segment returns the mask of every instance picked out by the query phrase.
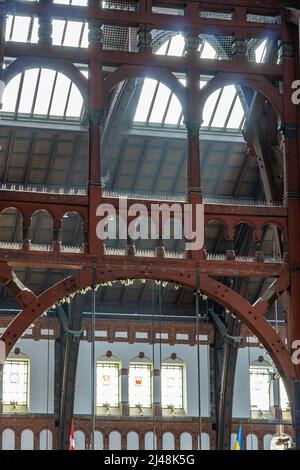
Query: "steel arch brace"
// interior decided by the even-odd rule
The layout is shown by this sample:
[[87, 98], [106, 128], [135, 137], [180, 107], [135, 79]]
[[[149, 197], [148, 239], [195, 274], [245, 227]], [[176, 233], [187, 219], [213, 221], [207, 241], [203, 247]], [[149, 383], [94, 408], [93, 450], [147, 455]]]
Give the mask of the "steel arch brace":
[[24, 308], [32, 302], [36, 297], [34, 293], [23, 285], [14, 272], [11, 267], [4, 262], [0, 262], [0, 282], [6, 287], [7, 287], [14, 296], [17, 302], [19, 303], [20, 307]]
[[[207, 274], [201, 273], [201, 289], [203, 293], [225, 307], [243, 321], [251, 330], [269, 352], [279, 371], [284, 378], [289, 391], [292, 387], [292, 380], [296, 378], [297, 374], [286, 346], [280, 337], [264, 317], [264, 312], [257, 308], [227, 286], [211, 278]], [[0, 338], [5, 341], [7, 355], [18, 339], [30, 325], [34, 321], [45, 311], [67, 296], [81, 290], [91, 286], [93, 281], [91, 268], [85, 268], [78, 274], [65, 279], [50, 288], [35, 299], [17, 315]], [[162, 266], [150, 263], [137, 265], [128, 261], [125, 265], [120, 262], [116, 265], [108, 264], [97, 268], [97, 283], [123, 279], [155, 279], [178, 283], [192, 289], [196, 288], [196, 271], [182, 272], [175, 267], [167, 269]]]

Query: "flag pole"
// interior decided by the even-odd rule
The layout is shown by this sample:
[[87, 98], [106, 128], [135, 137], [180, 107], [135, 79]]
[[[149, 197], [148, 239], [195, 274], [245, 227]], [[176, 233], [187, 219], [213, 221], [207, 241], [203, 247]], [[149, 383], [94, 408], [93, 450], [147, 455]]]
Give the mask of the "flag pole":
[[95, 388], [96, 383], [95, 378], [95, 320], [96, 298], [96, 261], [94, 258], [93, 263], [93, 275], [92, 298], [92, 317], [91, 340], [91, 409], [92, 421], [91, 444], [91, 450], [94, 450], [95, 446], [95, 427], [96, 423], [95, 406]]

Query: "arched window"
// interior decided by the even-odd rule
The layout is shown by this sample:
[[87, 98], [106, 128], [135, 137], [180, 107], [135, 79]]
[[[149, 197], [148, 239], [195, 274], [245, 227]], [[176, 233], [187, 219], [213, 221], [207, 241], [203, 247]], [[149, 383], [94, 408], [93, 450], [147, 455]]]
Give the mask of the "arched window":
[[170, 432], [164, 432], [162, 438], [162, 446], [163, 450], [174, 450], [175, 448], [175, 443], [174, 434]]
[[132, 431], [127, 434], [127, 450], [139, 450], [139, 436], [137, 432]]
[[180, 434], [180, 449], [183, 450], [192, 450], [193, 447], [192, 436], [190, 433], [184, 432]]
[[281, 377], [279, 380], [280, 399], [280, 407], [283, 412], [290, 411], [290, 405], [287, 393], [282, 379]]
[[170, 411], [172, 415], [176, 416], [176, 413], [181, 410], [183, 411], [184, 407], [184, 363], [179, 359], [173, 359], [169, 358], [164, 360], [161, 368], [161, 400], [162, 408]]
[[120, 362], [117, 357], [112, 356], [109, 358], [106, 356], [100, 358], [97, 362], [97, 412], [110, 415], [111, 413], [111, 408], [118, 408], [120, 403], [120, 370], [121, 366]]
[[129, 404], [130, 408], [134, 408], [138, 409], [141, 415], [143, 415], [143, 408], [152, 408], [152, 365], [150, 360], [146, 358], [140, 359], [139, 357], [132, 360], [129, 365]]
[[258, 450], [258, 439], [256, 435], [252, 433], [253, 434], [248, 434], [246, 438], [246, 446], [247, 450]]
[[85, 433], [79, 430], [78, 430], [74, 432], [75, 445], [75, 449], [78, 450], [85, 450]]
[[15, 434], [13, 430], [9, 429], [5, 429], [2, 434], [2, 450], [14, 450], [15, 448]]
[[2, 117], [9, 118], [19, 117], [25, 119], [50, 120], [60, 120], [72, 122], [81, 122], [84, 111], [84, 104], [82, 96], [77, 86], [64, 74], [55, 70], [43, 68], [33, 68], [24, 71], [11, 79], [6, 86], [3, 95]]
[[121, 450], [121, 435], [118, 431], [114, 431], [109, 434], [109, 450]]
[[22, 431], [21, 436], [21, 450], [33, 450], [34, 448], [34, 435], [31, 429], [26, 429]]
[[155, 434], [152, 432], [147, 432], [145, 435], [145, 450], [155, 450], [157, 447], [157, 439], [156, 434]]
[[39, 445], [40, 450], [52, 450], [53, 437], [52, 433], [53, 432], [48, 429], [44, 429], [40, 432], [40, 436]]
[[9, 412], [26, 412], [29, 408], [29, 384], [30, 362], [28, 358], [23, 354], [19, 354], [18, 356], [12, 357], [5, 362], [3, 374], [3, 399], [4, 411]]
[[271, 404], [271, 388], [273, 372], [273, 368], [271, 364], [264, 360], [258, 360], [253, 362], [250, 366], [250, 392], [251, 410], [251, 414], [257, 418], [263, 417], [270, 412]]

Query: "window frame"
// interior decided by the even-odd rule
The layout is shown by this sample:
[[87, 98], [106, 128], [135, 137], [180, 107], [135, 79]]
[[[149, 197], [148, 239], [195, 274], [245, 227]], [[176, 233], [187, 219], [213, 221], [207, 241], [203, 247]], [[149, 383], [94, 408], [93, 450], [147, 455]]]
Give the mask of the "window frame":
[[[255, 364], [251, 365], [250, 364], [249, 373], [249, 377], [250, 407], [251, 415], [256, 412], [259, 413], [260, 411], [263, 415], [271, 413], [272, 399], [272, 382], [271, 378], [273, 369], [271, 365], [264, 364], [260, 365]], [[269, 378], [269, 387], [268, 391], [269, 401], [269, 406], [267, 409], [263, 409], [258, 406], [254, 407], [252, 399], [253, 394], [251, 386], [251, 378], [253, 375], [257, 375], [268, 376]]]
[[174, 406], [174, 409], [179, 411], [184, 411], [185, 409], [185, 398], [186, 394], [185, 385], [186, 380], [185, 379], [185, 367], [183, 363], [173, 363], [173, 360], [172, 363], [168, 362], [163, 362], [161, 366], [161, 405], [163, 410], [165, 410], [169, 409], [170, 405], [173, 406], [173, 404], [165, 405], [163, 403], [163, 386], [162, 373], [163, 369], [171, 368], [174, 369], [176, 368], [181, 370], [181, 406], [177, 407], [178, 406]]
[[98, 402], [98, 387], [100, 386], [100, 382], [98, 374], [98, 368], [100, 365], [109, 366], [116, 366], [116, 367], [118, 371], [118, 393], [117, 391], [118, 399], [118, 403], [119, 404], [115, 405], [108, 404], [108, 407], [115, 410], [119, 409], [121, 405], [121, 376], [120, 378], [121, 372], [121, 365], [120, 361], [116, 360], [103, 360], [99, 359], [96, 363], [96, 409], [101, 409], [105, 408], [105, 404], [104, 403], [100, 404]]
[[[3, 367], [3, 372], [2, 395], [2, 400], [4, 408], [9, 408], [15, 405], [16, 407], [15, 412], [23, 412], [25, 408], [25, 410], [29, 411], [30, 399], [30, 359], [26, 357], [14, 357], [10, 358], [7, 358]], [[11, 401], [9, 402], [5, 401], [4, 395], [5, 393], [5, 371], [4, 373], [5, 366], [9, 363], [15, 363], [22, 364], [26, 365], [26, 374], [25, 372], [26, 379], [25, 388], [26, 386], [25, 395], [25, 402], [20, 403]], [[21, 408], [19, 411], [17, 407]]]
[[149, 402], [149, 406], [146, 406], [140, 402], [142, 409], [149, 410], [147, 411], [152, 410], [153, 406], [153, 398], [154, 400], [153, 391], [153, 365], [151, 362], [145, 361], [146, 362], [140, 361], [130, 361], [128, 367], [128, 400], [129, 408], [133, 410], [138, 408], [138, 404], [132, 404], [130, 398], [130, 371], [132, 367], [143, 367], [148, 368], [150, 373], [149, 376], [149, 393], [150, 397]]

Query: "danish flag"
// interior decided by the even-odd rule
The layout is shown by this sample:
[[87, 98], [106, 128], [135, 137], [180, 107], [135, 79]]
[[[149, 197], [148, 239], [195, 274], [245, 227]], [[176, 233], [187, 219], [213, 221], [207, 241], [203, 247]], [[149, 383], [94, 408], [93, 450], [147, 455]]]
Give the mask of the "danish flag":
[[72, 419], [70, 435], [69, 444], [69, 449], [67, 450], [75, 450], [75, 446], [74, 431], [74, 423], [73, 419]]

